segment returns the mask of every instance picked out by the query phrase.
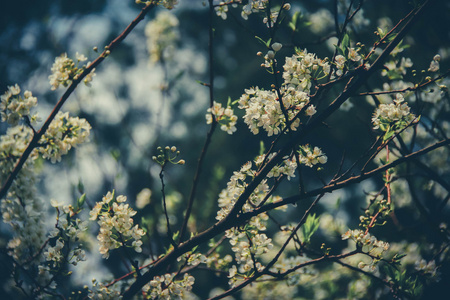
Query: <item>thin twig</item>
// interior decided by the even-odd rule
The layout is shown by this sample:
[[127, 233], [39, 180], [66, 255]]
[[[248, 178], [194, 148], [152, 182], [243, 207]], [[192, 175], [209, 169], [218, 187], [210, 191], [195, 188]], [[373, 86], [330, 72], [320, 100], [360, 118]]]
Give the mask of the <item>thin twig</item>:
[[[179, 236], [178, 243], [181, 243], [186, 230], [188, 221], [191, 214], [192, 209], [195, 198], [196, 190], [199, 183], [200, 175], [202, 171], [203, 162], [205, 157], [217, 124], [214, 118], [212, 118], [212, 123], [210, 128], [207, 134], [206, 139], [197, 164], [197, 168], [195, 173], [191, 190], [185, 215], [183, 221]], [[213, 18], [215, 12], [212, 0], [209, 0], [209, 19], [210, 17], [209, 29], [209, 85], [208, 83], [209, 93], [210, 107], [213, 107], [214, 103], [214, 64], [213, 41], [214, 37]]]

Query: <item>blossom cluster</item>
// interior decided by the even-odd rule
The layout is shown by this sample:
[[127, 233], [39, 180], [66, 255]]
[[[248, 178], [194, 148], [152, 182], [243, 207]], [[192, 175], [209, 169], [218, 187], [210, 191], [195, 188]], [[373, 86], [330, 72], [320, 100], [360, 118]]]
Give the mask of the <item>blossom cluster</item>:
[[[43, 223], [43, 207], [41, 202], [36, 197], [36, 187], [35, 189], [36, 175], [34, 169], [34, 164], [37, 157], [37, 152], [33, 151], [14, 181], [5, 198], [1, 200], [0, 206], [3, 222], [10, 225], [14, 236], [8, 243], [8, 247], [12, 256], [19, 262], [32, 256], [43, 244], [45, 240], [45, 229]], [[32, 138], [32, 129], [23, 125], [19, 125], [8, 128], [5, 134], [0, 137], [0, 183], [5, 182], [10, 172], [14, 169], [19, 158], [25, 150]]]
[[[11, 226], [13, 238], [7, 243], [8, 254], [13, 257], [16, 264], [27, 264], [25, 272], [15, 271], [24, 291], [30, 291], [38, 285], [53, 289], [57, 287], [54, 276], [69, 264], [75, 265], [79, 262], [85, 260], [85, 253], [80, 244], [74, 242], [79, 239], [80, 232], [86, 230], [86, 224], [77, 219], [70, 221], [70, 217], [60, 219], [55, 229], [47, 236], [44, 222], [45, 220], [46, 207], [36, 196], [37, 192], [35, 187], [36, 175], [34, 168], [35, 162], [39, 155], [50, 158], [45, 152], [48, 146], [57, 148], [62, 153], [66, 153], [72, 146], [85, 141], [88, 137], [90, 126], [83, 120], [76, 118], [69, 118], [67, 114], [60, 113], [56, 118], [40, 141], [38, 148], [34, 149], [21, 169], [9, 190], [7, 196], [1, 202], [1, 209], [3, 221]], [[14, 126], [7, 129], [6, 133], [0, 137], [0, 182], [5, 182], [7, 177], [12, 171], [32, 139], [34, 132], [32, 128], [18, 123], [21, 118], [25, 118], [27, 125], [37, 120], [37, 114], [31, 116], [30, 109], [37, 105], [37, 100], [28, 90], [20, 97], [20, 87], [16, 85], [8, 88], [8, 91], [1, 97], [2, 120], [7, 121]], [[29, 275], [39, 273], [39, 277], [30, 281]], [[28, 277], [22, 277], [23, 272], [28, 273]]]
[[[54, 247], [48, 246], [44, 253], [44, 255], [47, 261], [51, 262], [53, 268], [57, 268], [63, 263], [64, 263], [66, 258], [64, 256], [63, 250], [65, 243], [63, 239], [58, 239]], [[81, 261], [85, 261], [86, 259], [85, 251], [81, 247], [77, 247], [69, 253], [67, 262], [75, 266]], [[45, 270], [49, 271], [52, 269], [48, 268]], [[46, 267], [42, 267], [41, 270], [42, 270]]]
[[[76, 58], [77, 62], [75, 63], [71, 58], [67, 57], [67, 53], [64, 53], [60, 56], [56, 58], [54, 63], [51, 69], [52, 73], [49, 77], [50, 85], [52, 86], [51, 90], [55, 90], [61, 85], [65, 87], [71, 84], [73, 80], [77, 79], [80, 74], [85, 70], [86, 66], [79, 67], [79, 63], [88, 60], [85, 56], [76, 52]], [[90, 83], [95, 75], [95, 68], [88, 74], [87, 74], [83, 81], [89, 87]]]
[[416, 119], [415, 115], [410, 112], [410, 108], [406, 102], [404, 102], [403, 94], [397, 93], [393, 103], [387, 104], [380, 104], [378, 108], [376, 109], [372, 118], [372, 122], [374, 126], [373, 129], [380, 129], [383, 131], [387, 132], [400, 130], [408, 126]]
[[421, 259], [421, 260], [415, 262], [415, 269], [423, 274], [428, 275], [432, 277], [437, 281], [439, 281], [440, 273], [436, 265], [435, 259], [427, 262], [425, 259]]
[[[241, 230], [236, 228], [231, 229], [226, 232], [226, 236], [230, 239], [229, 241], [232, 247], [232, 250], [235, 254], [235, 261], [239, 264], [239, 273], [247, 273], [253, 270], [253, 269], [262, 270], [263, 266], [259, 261], [255, 263], [255, 259], [268, 251], [273, 247], [272, 240], [264, 233], [257, 233], [261, 230], [265, 230], [265, 222], [268, 217], [263, 218], [257, 218], [249, 223], [253, 223], [251, 227], [245, 230]], [[260, 221], [264, 221], [264, 223]]]
[[292, 57], [286, 57], [286, 61], [283, 67], [284, 71], [283, 74], [284, 84], [288, 89], [293, 88], [304, 92], [309, 93], [312, 86], [312, 80], [320, 79], [321, 77], [330, 73], [330, 65], [327, 59], [321, 59], [312, 53], [308, 53], [306, 49], [302, 50], [298, 50]]
[[[0, 137], [0, 182], [5, 182], [7, 177], [16, 165], [17, 161], [25, 150], [32, 138], [33, 133], [31, 128], [27, 127], [24, 125], [18, 125], [7, 129], [6, 133]], [[24, 199], [30, 199], [34, 198], [34, 189], [32, 188], [35, 176], [33, 168], [34, 162], [38, 156], [36, 151], [33, 151], [9, 191], [9, 196], [12, 197], [18, 196]]]
[[356, 230], [349, 230], [341, 236], [343, 240], [350, 239], [357, 243], [358, 246], [362, 247], [362, 252], [369, 253], [376, 256], [380, 256], [381, 254], [389, 249], [389, 243], [378, 240], [373, 236], [369, 233], [365, 233], [364, 231], [358, 229]]
[[[297, 164], [295, 156], [291, 158], [287, 157], [286, 157], [280, 165], [277, 165], [273, 167], [267, 175], [268, 178], [277, 178], [282, 175], [287, 177], [288, 181], [290, 178], [295, 177], [295, 172], [297, 168]], [[263, 154], [256, 159], [262, 161], [264, 158]], [[268, 159], [270, 159], [273, 157], [273, 153], [272, 155], [269, 155]]]
[[165, 8], [170, 10], [174, 8], [179, 2], [178, 0], [152, 0], [148, 1], [142, 0], [135, 0], [136, 4], [142, 4], [140, 3], [147, 5], [151, 4], [158, 5], [165, 7]]
[[71, 148], [88, 141], [91, 127], [89, 123], [85, 119], [81, 119], [77, 117], [69, 117], [69, 113], [58, 112], [54, 119], [49, 126], [47, 130], [40, 140], [40, 146], [39, 151], [45, 159], [50, 159], [52, 163], [54, 163], [61, 160], [61, 156], [67, 154]]
[[233, 109], [228, 105], [226, 108], [222, 107], [222, 104], [214, 101], [213, 106], [208, 108], [207, 112], [206, 117], [207, 124], [211, 124], [214, 121], [220, 124], [220, 129], [226, 132], [231, 135], [236, 131], [236, 127], [237, 117], [234, 113]]
[[43, 222], [43, 210], [42, 205], [38, 199], [33, 198], [23, 199], [22, 201], [18, 198], [9, 198], [3, 199], [1, 203], [1, 209], [3, 221], [11, 226], [14, 232], [14, 237], [8, 242], [9, 254], [19, 261], [25, 260], [32, 256], [41, 248], [45, 241], [45, 228]]
[[116, 285], [110, 286], [105, 285], [93, 278], [92, 283], [92, 287], [89, 292], [89, 296], [88, 294], [89, 299], [106, 299], [115, 300], [115, 299], [119, 300], [123, 298], [121, 294]]
[[[283, 69], [284, 69], [283, 76], [284, 82], [279, 90], [264, 90], [257, 87], [246, 89], [244, 94], [239, 98], [239, 109], [245, 109], [244, 121], [253, 134], [258, 134], [261, 127], [267, 132], [268, 136], [277, 135], [287, 127], [295, 131], [300, 124], [299, 113], [303, 111], [308, 116], [313, 116], [316, 112], [316, 107], [310, 103], [310, 98], [308, 94], [312, 86], [313, 81], [321, 79], [330, 72], [330, 64], [325, 60], [319, 59], [315, 55], [304, 50], [299, 50], [291, 57], [287, 57]], [[281, 48], [281, 44], [275, 43], [273, 44], [275, 52]]]
[[[241, 15], [243, 19], [248, 20], [248, 17], [253, 13], [266, 12], [266, 10], [270, 1], [268, 0], [248, 0], [247, 4], [243, 5], [242, 8]], [[238, 5], [242, 5], [242, 0], [233, 0], [225, 2], [221, 0], [219, 4], [214, 5], [217, 16], [221, 17], [223, 20], [227, 19], [228, 6], [237, 7]], [[278, 17], [279, 12], [278, 10], [274, 10], [270, 12], [270, 17], [264, 17], [263, 22], [269, 27], [273, 27]], [[289, 10], [291, 7], [289, 3], [285, 3], [283, 7], [284, 10]]]
[[31, 115], [30, 109], [37, 105], [37, 98], [32, 96], [32, 93], [29, 91], [25, 91], [22, 98], [20, 95], [21, 90], [18, 84], [13, 86], [9, 86], [7, 91], [0, 97], [0, 120], [3, 122], [7, 122], [13, 126], [17, 125], [21, 118], [28, 117], [30, 122], [33, 123], [38, 120], [38, 114]]
[[383, 195], [378, 193], [374, 194], [369, 192], [369, 204], [368, 208], [364, 210], [364, 215], [360, 216], [360, 226], [364, 228], [373, 227], [376, 225], [380, 225], [384, 224], [384, 220], [392, 211], [391, 204], [385, 199]]
[[396, 59], [390, 61], [385, 64], [385, 68], [382, 70], [381, 75], [384, 76], [388, 76], [388, 78], [393, 79], [397, 79], [402, 78], [403, 75], [406, 75], [408, 69], [412, 67], [413, 63], [411, 59], [409, 58], [402, 57], [400, 60]]
[[348, 65], [353, 62], [354, 63], [361, 62], [362, 58], [358, 51], [360, 50], [350, 47], [348, 47], [346, 52], [346, 56], [340, 54], [335, 57], [336, 73], [337, 76], [341, 76], [345, 72], [345, 68], [350, 66]]
[[[273, 246], [272, 241], [263, 231], [265, 231], [268, 218], [267, 214], [263, 213], [259, 215], [251, 218], [244, 228], [234, 227], [226, 231], [225, 235], [228, 238], [238, 266], [234, 265], [229, 269], [229, 283], [232, 287], [237, 283], [242, 274], [246, 274], [255, 269], [262, 270], [263, 266], [258, 260], [263, 254], [268, 252]], [[229, 181], [226, 188], [219, 195], [219, 205], [220, 209], [217, 215], [216, 219], [221, 220], [228, 214], [247, 185], [246, 178], [252, 178], [256, 175], [256, 171], [252, 169], [253, 162], [246, 162], [238, 172], [234, 172]], [[265, 201], [271, 202], [280, 198], [273, 196], [268, 197], [269, 187], [265, 179], [260, 184], [250, 196], [247, 202], [243, 205], [242, 210], [244, 213], [250, 211]], [[281, 167], [278, 172], [283, 172], [287, 176], [293, 176], [293, 171], [289, 170], [289, 163], [285, 167]], [[254, 164], [257, 168], [262, 165], [264, 158], [264, 154], [255, 159]], [[270, 176], [274, 177], [275, 173]]]
[[[276, 273], [283, 273], [289, 271], [297, 266], [310, 260], [306, 255], [297, 255], [295, 256], [283, 257], [279, 260], [271, 267], [270, 271]], [[287, 278], [287, 285], [296, 285], [300, 280], [300, 276], [303, 274], [313, 274], [312, 268], [299, 268], [294, 272], [290, 273]]]
[[[220, 208], [215, 219], [220, 220], [226, 217], [233, 207], [236, 202], [247, 186], [247, 180], [255, 177], [256, 171], [252, 169], [253, 165], [258, 168], [263, 164], [265, 156], [261, 155], [255, 158], [254, 162], [250, 161], [243, 165], [240, 170], [234, 172], [227, 184], [227, 188], [223, 189], [219, 195], [218, 203]], [[262, 201], [271, 202], [280, 198], [273, 195], [267, 199], [265, 199], [269, 190], [269, 186], [266, 178], [257, 187], [250, 196], [248, 200], [243, 206], [242, 210], [245, 212], [251, 211], [255, 207], [261, 204]], [[268, 177], [277, 177], [282, 174], [283, 174], [289, 177], [293, 177], [293, 172], [292, 168], [296, 166], [289, 162], [284, 167], [280, 166], [276, 174], [268, 175]], [[264, 213], [258, 217], [260, 218], [264, 218]]]
[[211, 268], [212, 267], [218, 270], [228, 270], [228, 268], [229, 264], [233, 261], [233, 257], [232, 256], [228, 254], [223, 257], [222, 257], [217, 253], [213, 253], [207, 257], [205, 262], [207, 266], [207, 267]]
[[279, 134], [286, 126], [289, 122], [291, 130], [296, 130], [300, 123], [300, 119], [296, 117], [297, 113], [301, 111], [303, 107], [309, 103], [309, 96], [304, 92], [293, 89], [282, 89], [283, 95], [283, 103], [285, 111], [287, 111], [288, 120], [287, 121], [280, 105], [279, 99], [275, 90], [267, 91], [256, 88], [245, 89], [245, 94], [242, 95], [239, 100], [239, 109], [245, 109], [244, 121], [248, 126], [250, 130], [253, 134], [258, 134], [261, 127], [267, 132], [268, 136]]
[[148, 22], [145, 28], [145, 34], [147, 38], [147, 46], [150, 58], [150, 62], [155, 63], [160, 61], [167, 60], [171, 58], [175, 49], [175, 46], [180, 37], [178, 26], [179, 26], [179, 21], [175, 15], [167, 11], [162, 11], [157, 15], [153, 21]]
[[176, 279], [176, 274], [172, 273], [173, 274], [165, 274], [161, 276], [156, 276], [147, 284], [142, 289], [146, 296], [145, 300], [146, 299], [184, 299], [192, 289], [193, 283], [194, 285], [195, 278], [187, 273], [185, 273], [181, 279]]
[[349, 230], [341, 236], [343, 241], [348, 239], [352, 240], [361, 248], [362, 252], [370, 255], [372, 259], [372, 263], [367, 263], [361, 262], [357, 265], [362, 269], [363, 268], [370, 270], [374, 270], [379, 260], [383, 255], [390, 247], [389, 243], [380, 240], [368, 233], [358, 229], [356, 230]]
[[327, 157], [318, 146], [313, 148], [309, 145], [304, 145], [299, 148], [299, 155], [300, 163], [301, 163], [309, 167], [312, 167], [317, 164], [324, 164], [326, 163], [328, 159]]
[[[218, 5], [215, 6], [215, 10], [218, 17], [220, 17], [224, 20], [226, 20], [227, 19], [228, 5], [221, 1]], [[240, 3], [240, 0], [239, 0], [235, 3], [231, 3], [232, 7], [237, 7], [237, 3], [239, 3]]]
[[133, 226], [134, 222], [132, 218], [137, 212], [128, 206], [130, 205], [123, 203], [127, 201], [126, 197], [122, 195], [115, 197], [114, 193], [108, 192], [102, 199], [102, 201], [96, 203], [96, 204], [90, 213], [90, 220], [96, 220], [98, 217], [98, 223], [100, 226], [100, 230], [97, 238], [99, 242], [99, 251], [103, 256], [105, 258], [109, 258], [109, 251], [123, 246], [131, 246], [137, 253], [142, 251], [141, 245], [142, 245], [141, 237], [146, 233], [137, 225]]
[[439, 63], [441, 59], [441, 56], [438, 54], [434, 56], [432, 62], [431, 60], [430, 66], [428, 70], [428, 71], [432, 72], [436, 72], [439, 71], [440, 66]]
[[[74, 246], [82, 237], [82, 236], [87, 230], [88, 226], [88, 222], [74, 217], [79, 211], [75, 211], [72, 205], [62, 205], [53, 200], [52, 199], [51, 205], [57, 209], [58, 217], [58, 221], [54, 229], [50, 233], [50, 238], [57, 238], [56, 245], [53, 247], [48, 247], [45, 253], [46, 259], [48, 261], [52, 261], [56, 263], [61, 261], [62, 254], [61, 251], [65, 244], [70, 245], [74, 249], [70, 251], [66, 251], [68, 258], [68, 262], [74, 265], [77, 265], [77, 263], [86, 259], [85, 252], [82, 248], [82, 244]], [[58, 214], [64, 213], [63, 217]]]

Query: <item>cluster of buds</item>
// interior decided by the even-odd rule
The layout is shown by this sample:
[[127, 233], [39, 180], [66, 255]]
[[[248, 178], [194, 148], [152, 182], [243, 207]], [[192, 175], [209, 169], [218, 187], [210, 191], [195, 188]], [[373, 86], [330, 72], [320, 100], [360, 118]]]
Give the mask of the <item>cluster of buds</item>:
[[270, 68], [274, 67], [273, 66], [276, 62], [275, 58], [276, 52], [280, 51], [282, 47], [282, 44], [277, 42], [275, 42], [270, 46], [270, 50], [265, 54], [265, 56], [261, 51], [257, 52], [257, 55], [262, 57], [264, 55], [264, 58], [265, 62], [261, 64], [261, 67]]
[[185, 164], [185, 160], [181, 159], [177, 161], [176, 160], [180, 153], [175, 146], [170, 147], [166, 146], [165, 148], [159, 147], [157, 148], [158, 154], [157, 156], [153, 156], [152, 159], [154, 161], [161, 165], [163, 167], [168, 163], [183, 165]]
[[380, 194], [376, 194], [378, 195], [371, 196], [369, 200], [369, 207], [365, 210], [364, 215], [360, 216], [360, 227], [365, 228], [371, 228], [377, 225], [385, 225], [385, 218], [389, 215], [392, 210], [391, 204]]
[[156, 276], [146, 285], [142, 289], [144, 293], [145, 297], [144, 299], [183, 299], [188, 296], [189, 293], [192, 289], [195, 280], [194, 277], [187, 273], [185, 273], [181, 279], [177, 279], [176, 275], [174, 273], [170, 274], [165, 274], [161, 276]]

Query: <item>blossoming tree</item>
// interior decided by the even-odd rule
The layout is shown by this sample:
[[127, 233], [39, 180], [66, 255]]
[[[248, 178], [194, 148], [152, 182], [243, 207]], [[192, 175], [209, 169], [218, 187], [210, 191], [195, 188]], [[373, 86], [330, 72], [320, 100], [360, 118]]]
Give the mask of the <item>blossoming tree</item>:
[[[137, 1], [133, 4], [141, 9], [137, 17], [101, 51], [95, 45], [92, 53], [56, 56], [51, 69], [49, 90], [64, 92], [45, 119], [37, 113], [38, 99], [18, 84], [11, 84], [1, 96], [0, 168], [2, 227], [2, 260], [7, 267], [3, 288], [5, 295], [19, 294], [21, 298], [60, 299], [218, 299], [229, 297], [240, 299], [326, 299], [419, 298], [423, 295], [438, 296], [449, 275], [450, 232], [448, 228], [450, 191], [449, 154], [449, 71], [441, 66], [448, 66], [449, 48], [435, 44], [435, 55], [415, 61], [407, 57], [416, 25], [429, 17], [428, 11], [447, 4], [431, 0], [417, 1], [407, 6], [409, 11], [392, 21], [379, 16], [374, 21], [363, 17], [368, 1], [333, 1], [314, 11], [308, 11], [307, 5], [283, 0], [258, 0], [204, 1], [204, 7], [195, 9], [208, 17], [205, 79], [187, 77], [183, 65], [183, 11], [176, 0]], [[163, 74], [157, 93], [168, 105], [182, 79], [208, 93], [201, 93], [208, 104], [194, 109], [201, 110], [202, 124], [206, 138], [195, 163], [188, 143], [195, 136], [187, 136], [184, 146], [153, 145], [143, 156], [150, 162], [153, 181], [134, 195], [125, 196], [127, 189], [118, 183], [104, 189], [99, 200], [79, 181], [72, 204], [60, 199], [42, 200], [37, 189], [45, 159], [58, 166], [75, 147], [89, 144], [90, 132], [97, 129], [83, 117], [63, 111], [63, 104], [71, 102], [82, 82], [93, 90], [100, 73], [147, 14], [151, 16], [139, 39], [145, 38], [151, 67]], [[248, 53], [246, 45], [227, 55], [253, 58], [232, 75], [246, 85], [237, 93], [217, 87], [225, 56], [218, 50], [221, 36], [227, 34], [223, 22], [236, 24], [251, 36]], [[78, 273], [93, 275], [95, 267], [110, 266], [103, 276], [79, 283], [72, 279]], [[247, 68], [260, 75], [251, 83], [246, 77]], [[182, 122], [184, 117], [173, 110], [172, 123]], [[367, 36], [368, 22], [378, 23]], [[189, 181], [189, 190], [176, 187]], [[168, 136], [164, 127], [154, 130]], [[155, 142], [172, 140], [159, 137]], [[225, 161], [219, 165], [212, 158]]]

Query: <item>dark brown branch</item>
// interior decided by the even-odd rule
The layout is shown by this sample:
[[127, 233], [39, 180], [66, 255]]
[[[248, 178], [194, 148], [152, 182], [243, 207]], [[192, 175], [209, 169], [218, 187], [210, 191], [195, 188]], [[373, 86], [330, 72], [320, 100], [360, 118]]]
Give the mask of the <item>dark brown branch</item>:
[[238, 218], [239, 223], [249, 219], [254, 216], [288, 204], [292, 204], [297, 202], [300, 200], [319, 195], [323, 193], [330, 193], [334, 191], [353, 184], [361, 182], [378, 174], [405, 162], [416, 160], [419, 157], [426, 154], [431, 151], [450, 144], [450, 138], [436, 143], [432, 145], [400, 158], [388, 164], [379, 167], [370, 171], [349, 178], [338, 182], [334, 182], [324, 187], [309, 191], [304, 194], [296, 195], [285, 198], [279, 201], [267, 204], [262, 207], [250, 212], [242, 214]]
[[435, 78], [429, 80], [421, 84], [416, 85], [413, 87], [409, 87], [404, 89], [398, 90], [385, 91], [371, 92], [366, 92], [360, 93], [355, 96], [363, 96], [372, 95], [370, 96], [388, 94], [404, 93], [408, 91], [415, 91], [420, 90], [441, 79], [446, 77], [450, 75], [450, 70], [447, 70], [447, 71]]

